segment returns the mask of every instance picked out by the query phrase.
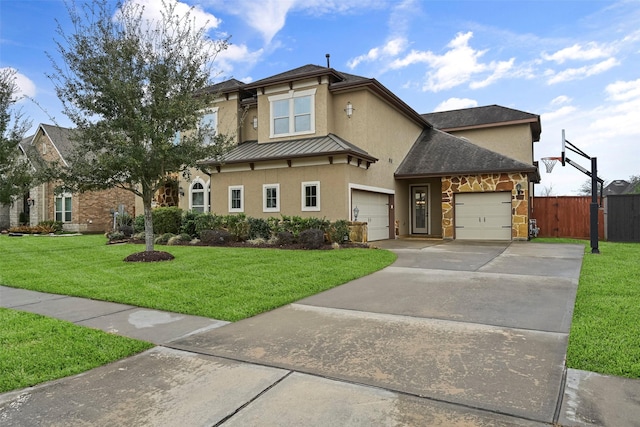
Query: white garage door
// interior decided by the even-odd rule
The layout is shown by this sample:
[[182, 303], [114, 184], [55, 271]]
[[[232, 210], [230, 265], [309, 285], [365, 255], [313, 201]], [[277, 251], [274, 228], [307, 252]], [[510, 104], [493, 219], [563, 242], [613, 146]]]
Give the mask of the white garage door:
[[465, 240], [512, 240], [511, 192], [499, 192], [497, 193], [460, 193], [455, 195], [455, 221], [456, 239]]
[[367, 222], [368, 236], [369, 241], [389, 239], [389, 197], [387, 194], [370, 192], [365, 191], [352, 190], [352, 209], [359, 208], [358, 221]]

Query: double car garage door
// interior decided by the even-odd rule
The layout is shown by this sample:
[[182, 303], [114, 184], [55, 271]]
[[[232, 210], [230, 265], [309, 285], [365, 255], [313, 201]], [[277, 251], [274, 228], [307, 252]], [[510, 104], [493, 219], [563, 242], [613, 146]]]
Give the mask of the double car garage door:
[[455, 238], [459, 240], [511, 240], [512, 232], [511, 192], [497, 192], [495, 193], [459, 193], [455, 195]]

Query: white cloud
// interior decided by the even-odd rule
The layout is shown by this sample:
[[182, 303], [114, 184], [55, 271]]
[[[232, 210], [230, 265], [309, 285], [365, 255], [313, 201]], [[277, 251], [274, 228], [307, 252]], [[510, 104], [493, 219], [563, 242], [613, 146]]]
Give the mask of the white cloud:
[[488, 68], [493, 70], [493, 73], [485, 79], [481, 81], [471, 82], [470, 87], [472, 89], [477, 89], [486, 87], [508, 75], [513, 68], [515, 58], [512, 58], [508, 61], [491, 62], [488, 67]]
[[14, 99], [15, 99], [19, 102], [25, 97], [33, 98], [36, 94], [36, 86], [34, 82], [25, 75], [20, 73], [13, 68], [9, 67], [0, 68], [0, 72], [5, 72], [5, 70], [10, 70], [13, 74], [15, 84], [17, 91], [14, 95]]
[[[188, 12], [191, 18], [194, 22], [196, 28], [203, 28], [207, 31], [217, 28], [222, 21], [209, 13], [204, 11], [200, 6], [194, 6], [193, 8], [185, 3], [173, 0], [166, 0], [175, 2], [175, 13], [179, 16], [185, 16]], [[142, 19], [152, 22], [161, 22], [164, 9], [163, 3], [156, 0], [127, 0], [124, 4], [125, 7], [129, 5], [138, 5], [143, 7]]]
[[[544, 123], [551, 121], [557, 120], [564, 117], [567, 117], [575, 112], [577, 108], [573, 106], [564, 106], [554, 111], [541, 114], [541, 122]], [[553, 105], [553, 100], [552, 103]]]
[[572, 99], [565, 95], [562, 95], [555, 98], [551, 101], [551, 105], [560, 105], [565, 104], [571, 102]]
[[[263, 48], [251, 52], [245, 44], [238, 45], [230, 44], [226, 50], [219, 52], [214, 61], [214, 67], [218, 70], [220, 75], [223, 76], [228, 77], [232, 75], [234, 70], [234, 63], [241, 64], [246, 68], [251, 68], [261, 59], [264, 52]], [[241, 80], [246, 82], [248, 80]]]
[[548, 61], [553, 61], [559, 64], [561, 64], [569, 60], [573, 60], [586, 61], [609, 57], [613, 53], [611, 47], [601, 46], [596, 43], [592, 42], [583, 47], [582, 45], [578, 44], [562, 49], [550, 55], [546, 53], [541, 54], [543, 58]]
[[435, 107], [434, 112], [442, 111], [446, 111], [466, 108], [477, 107], [479, 103], [475, 100], [467, 98], [460, 98], [452, 97], [442, 102]]
[[353, 58], [348, 61], [347, 66], [351, 69], [353, 69], [363, 62], [371, 62], [383, 58], [395, 57], [396, 56], [406, 49], [407, 41], [404, 37], [397, 37], [390, 40], [382, 46], [376, 47], [371, 49], [365, 54]]
[[609, 96], [609, 100], [610, 99], [617, 101], [624, 101], [629, 100], [635, 98], [640, 98], [640, 79], [632, 81], [617, 81], [608, 85], [605, 90]]
[[284, 26], [286, 21], [286, 17], [288, 13], [295, 5], [295, 0], [264, 0], [255, 3], [251, 2], [240, 2], [240, 5], [245, 5], [246, 7], [238, 6], [238, 14], [244, 18], [249, 25], [260, 32], [266, 44], [269, 44], [273, 38]]
[[549, 77], [547, 83], [551, 85], [563, 82], [581, 79], [594, 75], [602, 73], [620, 64], [620, 63], [617, 59], [612, 57], [598, 63], [577, 68], [570, 68], [559, 72], [547, 71], [546, 73]]

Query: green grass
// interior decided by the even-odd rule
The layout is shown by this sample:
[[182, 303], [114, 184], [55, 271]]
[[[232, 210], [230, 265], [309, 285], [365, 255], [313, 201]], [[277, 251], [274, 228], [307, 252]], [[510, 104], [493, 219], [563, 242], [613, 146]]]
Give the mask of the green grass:
[[148, 263], [127, 263], [122, 260], [130, 254], [143, 250], [141, 245], [106, 245], [104, 236], [89, 235], [73, 237], [40, 237], [30, 236], [16, 237], [0, 236], [0, 252], [2, 259], [0, 270], [0, 284], [20, 288], [129, 304], [137, 306], [203, 316], [222, 320], [235, 321], [267, 311], [331, 288], [376, 271], [392, 263], [396, 258], [395, 254], [385, 250], [357, 249], [298, 251], [271, 249], [171, 246], [155, 247], [173, 254], [176, 258], [170, 262]]
[[118, 359], [126, 357], [152, 347], [152, 344], [123, 337], [108, 334], [101, 331], [75, 325], [71, 323], [34, 314], [0, 308], [0, 373], [0, 393], [79, 373]]
[[[397, 257], [385, 250], [350, 249], [325, 251], [297, 251], [262, 249], [164, 246], [155, 248], [171, 252], [176, 258], [170, 262], [150, 263], [126, 263], [122, 260], [129, 254], [143, 250], [140, 245], [107, 245], [104, 236], [52, 237], [30, 236], [16, 237], [0, 236], [0, 284], [14, 287], [123, 303], [139, 306], [233, 321], [248, 317], [286, 304], [376, 271], [392, 263]], [[151, 344], [113, 335], [54, 319], [12, 310], [0, 309], [0, 393], [81, 372], [150, 348]]]
[[600, 254], [591, 254], [590, 241], [565, 239], [536, 239], [536, 242], [580, 243], [585, 245], [585, 250], [569, 340], [567, 364], [570, 368], [632, 378], [640, 378], [640, 243], [630, 243], [599, 242]]

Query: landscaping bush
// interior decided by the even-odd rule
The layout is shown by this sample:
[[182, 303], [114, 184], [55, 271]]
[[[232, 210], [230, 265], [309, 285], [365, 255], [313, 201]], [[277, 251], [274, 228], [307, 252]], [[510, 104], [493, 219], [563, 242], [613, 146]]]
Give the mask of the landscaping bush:
[[165, 233], [155, 238], [154, 244], [161, 244], [159, 245], [167, 244], [170, 239], [176, 235], [172, 233]]
[[133, 224], [135, 233], [143, 233], [145, 230], [144, 219], [144, 215], [139, 215], [135, 217]]
[[349, 226], [348, 221], [344, 220], [339, 220], [331, 224], [328, 231], [329, 238], [331, 242], [339, 243], [339, 244], [349, 240]]
[[213, 230], [202, 230], [200, 233], [200, 239], [202, 243], [209, 245], [222, 244], [226, 244], [232, 241], [232, 235], [227, 231], [223, 229], [217, 229]]
[[125, 239], [125, 234], [119, 231], [113, 231], [111, 232], [106, 233], [106, 236], [109, 242], [120, 241]]
[[276, 234], [276, 243], [279, 245], [289, 245], [294, 243], [294, 234], [288, 231], [281, 231]]
[[167, 241], [167, 245], [179, 245], [189, 243], [192, 239], [190, 235], [185, 233], [183, 233], [172, 237]]
[[209, 213], [199, 214], [194, 220], [195, 222], [195, 232], [196, 236], [200, 236], [202, 231], [207, 230], [214, 230], [223, 228], [222, 217]]
[[303, 245], [304, 249], [319, 249], [324, 243], [324, 233], [321, 229], [313, 228], [312, 229], [308, 229], [301, 232], [298, 238], [298, 242]]
[[118, 227], [118, 231], [119, 231], [124, 234], [125, 237], [131, 237], [134, 233], [134, 227], [130, 225], [122, 225]]
[[164, 234], [168, 233], [179, 234], [182, 221], [182, 211], [179, 207], [163, 207], [157, 208], [152, 211], [152, 216], [154, 232], [156, 234]]
[[183, 214], [180, 228], [180, 232], [188, 234], [191, 236], [196, 236], [197, 234], [196, 230], [197, 220], [198, 217], [205, 214], [189, 211], [185, 211]]
[[47, 233], [61, 233], [63, 230], [63, 224], [61, 221], [47, 220], [46, 221], [42, 221], [37, 224], [37, 227], [39, 227]]
[[249, 224], [245, 215], [243, 214], [239, 214], [237, 215], [228, 215], [223, 218], [223, 223], [228, 232], [233, 236], [234, 240], [239, 241], [245, 241], [249, 236]]
[[247, 220], [249, 227], [248, 235], [248, 239], [252, 240], [263, 239], [268, 240], [273, 234], [269, 223], [267, 220], [260, 218], [248, 218]]

